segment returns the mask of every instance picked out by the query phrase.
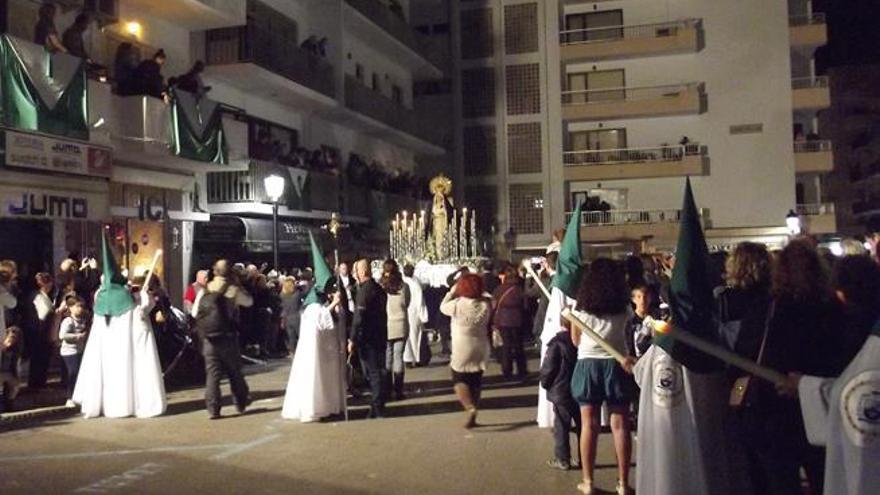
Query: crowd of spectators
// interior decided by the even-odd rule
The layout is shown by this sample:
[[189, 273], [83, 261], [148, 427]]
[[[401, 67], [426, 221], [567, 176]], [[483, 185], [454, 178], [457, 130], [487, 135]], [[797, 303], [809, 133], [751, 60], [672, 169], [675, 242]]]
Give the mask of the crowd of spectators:
[[423, 177], [419, 177], [410, 172], [397, 169], [389, 170], [384, 166], [376, 161], [368, 162], [355, 153], [351, 153], [349, 159], [347, 167], [347, 178], [352, 185], [394, 194], [403, 195], [417, 199], [424, 200], [431, 199], [428, 186], [430, 179]]

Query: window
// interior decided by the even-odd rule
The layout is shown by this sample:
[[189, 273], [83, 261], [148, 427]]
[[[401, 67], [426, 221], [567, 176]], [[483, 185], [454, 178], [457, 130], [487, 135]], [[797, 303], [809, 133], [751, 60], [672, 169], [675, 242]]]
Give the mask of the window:
[[530, 173], [540, 173], [542, 168], [542, 156], [541, 123], [530, 123], [512, 124], [508, 126], [508, 171], [513, 174]]
[[541, 183], [527, 183], [525, 184], [512, 184], [509, 188], [509, 216], [511, 228], [518, 234], [541, 234], [544, 230], [544, 208], [543, 187]]
[[413, 88], [414, 96], [426, 96], [447, 94], [451, 94], [452, 88], [452, 83], [451, 79], [443, 79], [441, 80], [419, 81], [413, 83]]
[[614, 10], [580, 14], [570, 14], [565, 17], [565, 32], [563, 36], [563, 42], [572, 43], [601, 40], [618, 39], [623, 37], [623, 17], [622, 10]]
[[525, 4], [509, 5], [504, 7], [505, 39], [505, 50], [507, 54], [515, 54], [536, 52], [538, 49], [538, 9], [536, 3], [527, 3]]
[[[582, 131], [570, 133], [568, 137], [567, 150], [572, 151], [605, 150], [618, 150], [626, 148], [627, 144], [626, 135], [626, 129], [603, 129], [599, 130]], [[625, 153], [619, 152], [611, 152], [607, 153], [574, 153], [566, 156], [565, 163], [571, 164], [605, 162], [615, 160], [620, 161], [622, 157], [629, 156]]]
[[372, 89], [377, 92], [380, 92], [381, 90], [379, 82], [379, 77], [377, 73], [372, 73], [371, 81], [372, 85]]
[[487, 8], [485, 9], [475, 9], [462, 11], [460, 16], [461, 22], [461, 49], [462, 59], [476, 59], [489, 57], [493, 55], [494, 51], [494, 35], [493, 28], [492, 9]]
[[482, 68], [470, 69], [462, 71], [462, 82], [463, 114], [464, 118], [469, 118], [490, 117], [495, 115], [495, 75], [494, 68]]
[[355, 66], [355, 76], [358, 82], [359, 81], [362, 85], [364, 82], [364, 67], [360, 64], [358, 62]]
[[478, 232], [485, 232], [489, 231], [491, 226], [495, 225], [497, 216], [498, 207], [497, 203], [498, 199], [498, 193], [495, 185], [470, 185], [465, 187], [464, 192], [465, 205], [469, 208], [476, 211]]
[[539, 64], [525, 64], [507, 66], [506, 77], [507, 115], [536, 114], [541, 112]]
[[494, 126], [468, 126], [463, 129], [463, 140], [464, 166], [465, 174], [469, 176], [482, 176], [495, 174], [497, 170], [496, 157], [496, 134]]
[[402, 105], [403, 103], [403, 94], [402, 89], [398, 86], [396, 85], [392, 85], [392, 100], [398, 104]]
[[[563, 103], [581, 103], [618, 100], [625, 99], [625, 90], [621, 89], [625, 86], [624, 69], [616, 69], [618, 70], [597, 71], [567, 74], [567, 91]], [[615, 90], [601, 91], [602, 88], [612, 88]]]

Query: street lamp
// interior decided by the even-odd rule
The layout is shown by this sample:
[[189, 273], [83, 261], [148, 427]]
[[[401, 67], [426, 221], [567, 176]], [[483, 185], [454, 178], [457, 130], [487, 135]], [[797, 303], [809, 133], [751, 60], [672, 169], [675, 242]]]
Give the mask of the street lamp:
[[285, 185], [286, 184], [284, 178], [278, 175], [273, 174], [264, 178], [264, 187], [266, 192], [273, 204], [273, 267], [277, 272], [279, 269], [279, 251], [278, 228], [278, 202], [284, 193]]
[[801, 234], [802, 227], [801, 220], [799, 216], [794, 210], [790, 210], [786, 216], [786, 225], [789, 231], [790, 235], [795, 236]]

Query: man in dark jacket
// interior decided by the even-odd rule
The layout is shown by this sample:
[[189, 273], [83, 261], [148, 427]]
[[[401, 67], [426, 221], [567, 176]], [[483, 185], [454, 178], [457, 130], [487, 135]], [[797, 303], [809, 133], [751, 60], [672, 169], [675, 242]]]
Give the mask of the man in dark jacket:
[[572, 422], [574, 423], [576, 438], [580, 438], [581, 424], [581, 418], [578, 405], [574, 400], [571, 394], [570, 387], [571, 378], [577, 361], [577, 349], [572, 342], [569, 333], [561, 330], [548, 344], [548, 348], [541, 366], [540, 375], [541, 385], [547, 392], [548, 399], [553, 405], [555, 420], [553, 430], [555, 445], [555, 458], [548, 461], [548, 466], [556, 469], [567, 470], [575, 467], [570, 460], [570, 435]]
[[349, 355], [356, 348], [370, 384], [372, 397], [369, 418], [378, 418], [383, 416], [385, 399], [382, 385], [385, 379], [385, 356], [387, 344], [387, 329], [386, 296], [385, 291], [371, 278], [369, 262], [365, 259], [361, 259], [355, 265], [355, 276], [358, 283], [355, 298], [355, 312], [352, 324], [351, 337], [348, 343]]
[[518, 275], [516, 268], [511, 265], [504, 269], [503, 283], [493, 291], [494, 311], [492, 322], [493, 328], [500, 330], [503, 343], [500, 349], [500, 357], [503, 376], [507, 379], [512, 379], [514, 363], [516, 364], [518, 378], [524, 380], [527, 376], [527, 360], [524, 350], [523, 328], [525, 304], [522, 279]]

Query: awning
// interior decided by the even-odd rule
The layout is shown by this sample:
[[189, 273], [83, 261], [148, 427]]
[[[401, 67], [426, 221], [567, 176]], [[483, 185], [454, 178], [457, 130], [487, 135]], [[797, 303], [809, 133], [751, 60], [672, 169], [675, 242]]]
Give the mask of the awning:
[[[195, 242], [206, 248], [215, 246], [219, 249], [237, 247], [249, 252], [259, 253], [272, 251], [273, 235], [273, 222], [269, 219], [252, 218], [233, 216], [224, 216], [212, 215], [210, 222], [196, 225]], [[301, 222], [293, 222], [280, 220], [278, 224], [279, 250], [283, 253], [308, 253], [310, 249], [308, 234], [310, 229], [320, 245], [328, 249], [332, 245], [329, 239], [320, 239], [328, 235], [319, 226]]]

